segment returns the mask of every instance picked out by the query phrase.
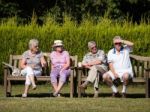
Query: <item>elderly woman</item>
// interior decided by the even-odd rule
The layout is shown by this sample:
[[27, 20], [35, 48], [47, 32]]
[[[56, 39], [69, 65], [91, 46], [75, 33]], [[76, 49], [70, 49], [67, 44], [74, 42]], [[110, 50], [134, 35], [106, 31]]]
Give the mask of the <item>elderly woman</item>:
[[40, 76], [42, 72], [42, 66], [43, 68], [46, 64], [46, 62], [43, 55], [41, 51], [39, 51], [39, 46], [38, 48], [39, 43], [37, 39], [31, 39], [29, 42], [29, 50], [25, 51], [22, 56], [21, 64], [21, 68], [23, 69], [21, 72], [21, 74], [26, 76], [25, 87], [24, 94], [23, 92], [22, 97], [27, 97], [28, 90], [30, 85], [32, 84], [32, 89], [36, 89], [35, 78], [34, 80], [35, 76]]
[[[53, 86], [54, 90], [53, 96], [57, 97], [58, 96], [61, 89], [66, 81], [66, 78], [69, 76], [70, 72], [70, 68], [69, 70], [70, 64], [70, 57], [68, 52], [64, 50], [62, 41], [60, 40], [55, 40], [54, 43], [53, 47], [54, 51], [52, 51], [50, 55], [51, 63], [51, 72], [50, 74], [52, 86]], [[59, 79], [57, 83], [57, 81], [58, 77]]]

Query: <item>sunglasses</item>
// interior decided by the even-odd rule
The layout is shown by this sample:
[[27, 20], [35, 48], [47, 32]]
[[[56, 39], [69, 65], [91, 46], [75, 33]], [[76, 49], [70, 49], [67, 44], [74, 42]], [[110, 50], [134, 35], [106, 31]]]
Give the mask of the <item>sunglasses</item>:
[[116, 45], [121, 45], [121, 43], [113, 43]]
[[55, 46], [58, 47], [62, 48], [64, 46]]

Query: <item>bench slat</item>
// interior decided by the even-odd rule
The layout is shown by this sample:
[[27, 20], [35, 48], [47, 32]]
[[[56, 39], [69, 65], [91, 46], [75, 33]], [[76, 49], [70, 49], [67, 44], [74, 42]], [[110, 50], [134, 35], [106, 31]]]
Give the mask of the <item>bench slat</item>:
[[[18, 80], [23, 81], [25, 80], [25, 76], [9, 76], [8, 75], [7, 80], [16, 81], [20, 81]], [[50, 81], [50, 76], [38, 76], [35, 78], [39, 81]]]

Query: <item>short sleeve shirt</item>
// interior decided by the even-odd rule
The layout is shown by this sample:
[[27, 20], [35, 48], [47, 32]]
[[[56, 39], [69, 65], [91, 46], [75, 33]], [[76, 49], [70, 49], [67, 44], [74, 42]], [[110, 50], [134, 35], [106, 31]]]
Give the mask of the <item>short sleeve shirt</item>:
[[26, 63], [26, 64], [30, 66], [30, 65], [34, 65], [34, 68], [32, 69], [36, 70], [40, 70], [41, 71], [42, 70], [41, 61], [41, 57], [43, 57], [43, 53], [40, 51], [35, 54], [32, 54], [30, 50], [25, 51], [22, 55], [22, 59], [25, 59]]
[[94, 54], [90, 52], [86, 54], [83, 58], [82, 64], [83, 63], [87, 63], [92, 61], [99, 60], [103, 62], [101, 65], [105, 68], [107, 68], [107, 59], [105, 54], [103, 50], [98, 50], [96, 54]]
[[50, 54], [50, 58], [52, 63], [54, 67], [62, 66], [67, 63], [67, 62], [70, 58], [68, 51], [63, 51], [59, 56], [56, 51], [54, 51]]
[[111, 49], [108, 53], [108, 63], [112, 63], [115, 70], [118, 70], [116, 71], [121, 70], [132, 69], [131, 63], [130, 59], [129, 54], [132, 50], [133, 49], [128, 46], [124, 46], [124, 48], [123, 46], [119, 54], [117, 53], [115, 52], [117, 52], [115, 48]]

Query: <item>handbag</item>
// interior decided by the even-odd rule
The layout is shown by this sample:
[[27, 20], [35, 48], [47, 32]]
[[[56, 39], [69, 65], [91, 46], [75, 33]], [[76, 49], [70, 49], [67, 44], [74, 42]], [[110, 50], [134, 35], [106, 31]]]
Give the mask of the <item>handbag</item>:
[[3, 62], [1, 63], [8, 67], [12, 70], [12, 76], [21, 76], [21, 70], [20, 69], [9, 64], [5, 62]]

